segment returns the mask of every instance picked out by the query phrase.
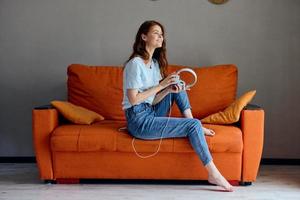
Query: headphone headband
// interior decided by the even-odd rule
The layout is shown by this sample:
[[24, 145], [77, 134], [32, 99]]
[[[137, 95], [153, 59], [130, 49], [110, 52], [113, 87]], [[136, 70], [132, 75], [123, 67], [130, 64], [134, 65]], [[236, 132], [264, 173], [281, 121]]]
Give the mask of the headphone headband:
[[189, 68], [183, 68], [179, 70], [175, 73], [179, 75], [181, 72], [187, 72], [191, 73], [194, 77], [194, 81], [186, 86], [188, 88], [189, 88], [195, 85], [197, 81], [197, 76], [195, 72], [193, 72], [195, 71]]

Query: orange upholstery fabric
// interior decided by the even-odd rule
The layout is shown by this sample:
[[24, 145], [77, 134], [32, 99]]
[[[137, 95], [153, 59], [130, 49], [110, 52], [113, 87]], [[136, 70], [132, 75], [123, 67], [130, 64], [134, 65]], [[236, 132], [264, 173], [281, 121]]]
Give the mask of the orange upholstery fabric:
[[[121, 120], [125, 120], [124, 112], [122, 111], [121, 104], [123, 96], [122, 86], [123, 82], [122, 68], [117, 66], [89, 66], [77, 64], [73, 64], [68, 67], [68, 101], [75, 104], [96, 112], [102, 115], [106, 119]], [[199, 119], [216, 112], [222, 110], [234, 101], [236, 95], [237, 81], [237, 68], [233, 65], [218, 65], [220, 66], [206, 67], [195, 67], [193, 68], [198, 77], [198, 83], [189, 91], [188, 91], [194, 116]], [[171, 72], [187, 66], [182, 66], [170, 65], [168, 69]], [[182, 73], [181, 77], [188, 82], [191, 77], [188, 73]], [[172, 116], [180, 116], [180, 113], [177, 107], [172, 112]]]
[[57, 128], [53, 133], [51, 139], [51, 147], [53, 151], [77, 151], [81, 152], [86, 151], [115, 151], [116, 149], [117, 129], [121, 124], [124, 125], [124, 122], [118, 124], [118, 123], [110, 121], [104, 120], [105, 121], [95, 123], [91, 125], [64, 125]]
[[241, 127], [243, 134], [244, 147], [243, 160], [243, 171], [242, 180], [252, 182], [250, 181], [255, 181], [260, 163], [260, 159], [262, 155], [264, 135], [264, 110], [243, 110], [241, 117]]
[[[200, 180], [207, 180], [207, 173], [204, 167], [195, 153], [159, 153], [155, 156], [147, 159], [142, 159], [138, 157], [133, 153], [121, 152], [105, 152], [95, 151], [93, 152], [55, 152], [53, 155], [53, 166], [55, 173], [55, 177], [64, 178], [90, 178], [113, 179], [149, 179]], [[241, 172], [241, 154], [237, 153], [213, 153], [212, 155], [216, 165], [222, 174], [229, 180], [240, 180]]]
[[52, 109], [40, 110], [36, 109], [32, 111], [32, 121], [33, 141], [37, 164], [39, 171], [41, 179], [54, 179], [52, 165], [52, 161], [50, 145], [50, 136], [52, 132], [58, 125], [58, 113], [56, 109]]
[[[54, 130], [51, 139], [51, 147], [53, 151], [77, 151], [81, 152], [86, 151], [110, 151], [129, 152], [133, 152], [132, 141], [133, 137], [126, 132], [120, 132], [116, 129], [124, 125], [124, 121], [114, 121], [105, 120], [105, 121], [96, 123], [92, 125], [63, 125]], [[210, 125], [205, 125], [206, 127], [214, 129], [217, 134], [213, 137], [206, 137], [209, 148], [211, 152], [216, 152], [241, 153], [243, 149], [242, 133], [240, 129], [232, 126]], [[169, 139], [163, 139], [159, 152], [164, 152], [193, 153], [194, 151], [187, 138], [171, 138]], [[146, 152], [150, 153], [155, 152], [159, 144], [159, 140], [152, 140], [148, 141], [136, 139], [134, 144], [137, 151], [141, 153]]]
[[[160, 140], [150, 140], [144, 141], [146, 140], [135, 139], [134, 144], [136, 151], [143, 155], [149, 155], [155, 152], [159, 146]], [[117, 141], [117, 150], [121, 152], [134, 152], [132, 145], [132, 136], [125, 132], [122, 132], [118, 134]], [[159, 152], [173, 152], [173, 140], [175, 140], [171, 138], [169, 139], [163, 139], [160, 148]]]
[[[190, 91], [187, 91], [192, 108], [193, 116], [196, 118], [201, 119], [213, 113], [215, 113], [224, 109], [228, 106], [235, 100], [237, 87], [237, 77], [238, 73], [235, 65], [227, 64], [229, 65], [219, 65], [208, 67], [194, 67], [192, 68], [197, 75], [198, 79], [197, 83], [192, 87]], [[183, 73], [179, 76], [188, 83], [193, 77], [187, 73]], [[174, 105], [172, 111], [172, 116], [180, 117], [181, 115], [178, 107]], [[170, 65], [168, 72], [172, 72], [177, 70], [183, 67], [189, 67], [187, 66], [182, 66]]]
[[76, 124], [90, 124], [96, 121], [99, 121], [104, 120], [103, 116], [97, 113], [80, 106], [78, 106], [66, 101], [62, 101], [54, 100], [55, 101], [51, 101], [51, 105], [52, 105], [67, 119]]
[[[204, 127], [212, 129], [216, 132], [216, 135], [212, 137], [208, 136], [206, 136], [206, 140], [210, 150], [210, 152], [219, 152], [217, 153], [223, 152], [238, 153], [242, 152], [243, 148], [242, 133], [240, 129], [236, 127], [232, 126], [215, 125], [205, 124], [204, 123]], [[174, 152], [191, 152], [195, 151], [192, 148], [188, 139], [174, 139]]]
[[68, 67], [68, 101], [75, 104], [96, 112], [103, 116], [106, 119], [125, 120], [125, 117], [121, 107], [122, 97], [123, 99], [122, 82], [122, 67], [104, 66], [100, 67], [92, 66], [87, 66], [78, 64], [74, 64]]
[[247, 92], [237, 99], [224, 110], [217, 113], [215, 113], [203, 119], [201, 119], [201, 122], [205, 123], [214, 124], [231, 124], [239, 121], [241, 111], [252, 99], [256, 93], [256, 90], [252, 90], [252, 91]]

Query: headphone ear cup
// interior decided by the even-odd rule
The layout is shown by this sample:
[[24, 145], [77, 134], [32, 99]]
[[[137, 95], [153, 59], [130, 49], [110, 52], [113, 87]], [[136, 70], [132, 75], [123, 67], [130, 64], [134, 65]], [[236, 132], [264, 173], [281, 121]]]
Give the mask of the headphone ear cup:
[[181, 79], [179, 83], [182, 89], [185, 90], [185, 85], [186, 85], [184, 81], [182, 80]]

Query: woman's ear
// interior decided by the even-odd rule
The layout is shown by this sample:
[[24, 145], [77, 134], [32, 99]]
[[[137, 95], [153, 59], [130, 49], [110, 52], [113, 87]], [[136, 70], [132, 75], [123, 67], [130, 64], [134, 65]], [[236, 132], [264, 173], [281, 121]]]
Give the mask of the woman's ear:
[[147, 37], [145, 34], [142, 34], [141, 36], [142, 40], [146, 41]]

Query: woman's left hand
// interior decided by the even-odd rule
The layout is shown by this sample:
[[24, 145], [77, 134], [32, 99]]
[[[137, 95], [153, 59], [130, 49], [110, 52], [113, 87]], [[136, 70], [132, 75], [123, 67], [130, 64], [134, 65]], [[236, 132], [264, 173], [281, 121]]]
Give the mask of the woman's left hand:
[[178, 93], [186, 89], [187, 90], [191, 90], [188, 88], [183, 88], [183, 86], [178, 84], [173, 84], [175, 85], [171, 85], [167, 87], [167, 89], [169, 93]]

